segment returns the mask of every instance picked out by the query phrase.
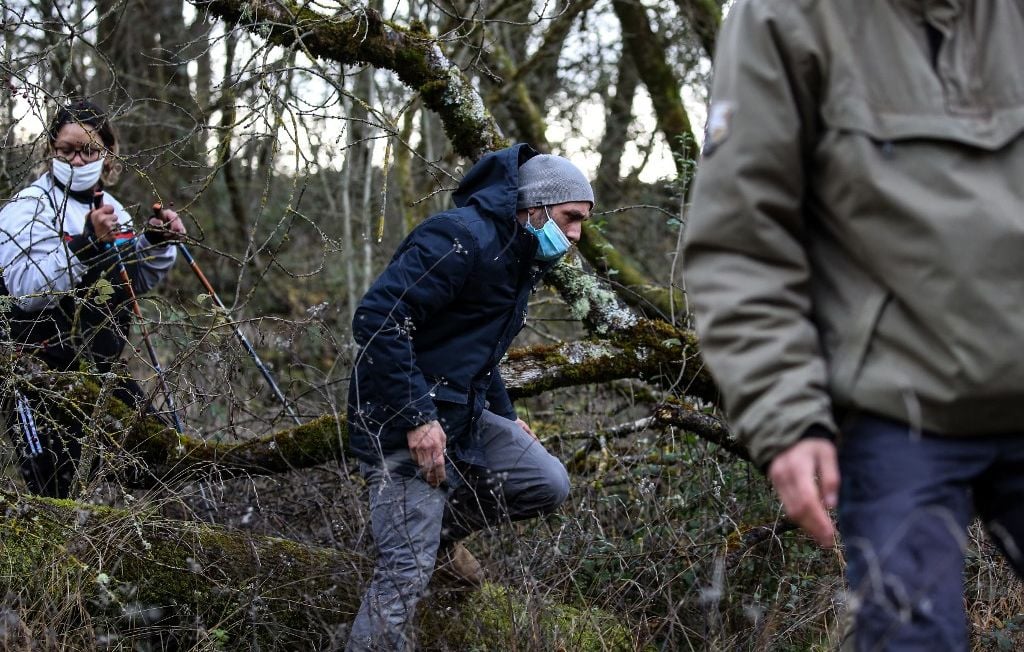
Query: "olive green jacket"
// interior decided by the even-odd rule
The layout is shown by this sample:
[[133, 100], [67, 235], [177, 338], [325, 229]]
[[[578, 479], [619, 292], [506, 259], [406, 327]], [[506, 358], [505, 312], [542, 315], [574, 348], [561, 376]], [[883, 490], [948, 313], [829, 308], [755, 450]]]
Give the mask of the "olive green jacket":
[[816, 424], [835, 432], [834, 407], [860, 408], [949, 436], [1024, 432], [1024, 2], [1013, 0], [738, 0], [728, 17], [717, 47], [709, 122], [686, 229], [685, 276], [707, 364], [719, 382], [733, 428], [762, 466]]

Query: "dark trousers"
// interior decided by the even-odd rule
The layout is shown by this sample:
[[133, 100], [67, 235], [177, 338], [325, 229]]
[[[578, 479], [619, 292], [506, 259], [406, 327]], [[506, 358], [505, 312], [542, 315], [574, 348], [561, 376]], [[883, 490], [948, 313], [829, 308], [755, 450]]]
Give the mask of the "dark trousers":
[[[88, 415], [77, 406], [74, 397], [60, 395], [51, 391], [39, 391], [31, 390], [25, 392], [43, 452], [33, 456], [23, 454], [20, 463], [20, 470], [30, 492], [44, 496], [66, 499], [71, 493], [83, 450], [82, 446]], [[131, 407], [150, 414], [155, 414], [141, 387], [131, 377], [121, 376], [112, 381], [111, 395]], [[66, 371], [70, 365], [62, 358], [49, 359], [41, 356], [51, 369]], [[19, 430], [21, 438], [25, 434]]]
[[1024, 572], [1024, 436], [945, 438], [914, 431], [904, 424], [871, 416], [856, 416], [842, 424], [843, 439], [838, 451], [842, 478], [839, 511], [839, 525], [846, 548], [850, 605], [855, 614], [854, 649], [877, 651], [963, 651], [968, 649], [963, 577], [967, 527], [976, 514], [1020, 577]]

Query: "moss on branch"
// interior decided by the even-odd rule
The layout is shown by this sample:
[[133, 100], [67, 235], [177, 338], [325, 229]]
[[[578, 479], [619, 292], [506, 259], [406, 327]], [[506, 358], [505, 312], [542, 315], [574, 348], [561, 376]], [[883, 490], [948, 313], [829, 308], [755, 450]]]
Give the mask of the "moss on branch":
[[502, 366], [502, 372], [512, 397], [530, 396], [556, 388], [603, 382], [625, 378], [639, 378], [656, 382], [709, 401], [715, 400], [717, 391], [698, 354], [696, 337], [692, 332], [677, 328], [661, 321], [641, 320], [631, 326], [614, 331], [607, 339], [592, 339], [575, 342], [528, 347], [510, 352]]
[[[188, 478], [191, 472], [216, 466], [222, 477], [280, 473], [341, 459], [347, 444], [347, 428], [344, 416], [325, 415], [301, 425], [258, 438], [230, 443], [208, 441], [188, 435], [180, 435], [158, 419], [142, 415], [100, 390], [99, 386], [84, 374], [60, 375], [56, 382], [67, 397], [67, 410], [82, 420], [88, 413], [97, 415], [96, 423], [110, 444], [144, 460], [149, 470], [147, 478], [125, 479], [129, 484], [148, 484], [154, 479]], [[515, 349], [508, 354], [501, 367], [510, 395], [516, 398], [536, 395], [553, 389], [605, 382], [625, 378], [640, 378], [713, 402], [718, 393], [698, 354], [695, 334], [659, 321], [642, 320], [612, 332], [609, 337]], [[38, 385], [48, 381], [45, 373], [33, 381]]]
[[663, 287], [654, 284], [629, 260], [610, 243], [599, 230], [585, 223], [579, 245], [580, 253], [602, 274], [613, 274], [619, 289], [615, 290], [624, 303], [647, 314], [654, 313], [667, 320], [674, 319], [678, 322], [680, 316], [686, 313], [685, 296], [681, 289]]

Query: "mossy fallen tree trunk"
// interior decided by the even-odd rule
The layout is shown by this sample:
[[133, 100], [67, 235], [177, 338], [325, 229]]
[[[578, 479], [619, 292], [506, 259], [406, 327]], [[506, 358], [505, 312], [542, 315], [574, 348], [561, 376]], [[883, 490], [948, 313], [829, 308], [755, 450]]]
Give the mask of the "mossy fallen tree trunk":
[[[149, 636], [206, 649], [254, 650], [341, 649], [372, 569], [368, 559], [351, 551], [328, 549], [191, 522], [168, 521], [147, 510], [129, 511], [0, 492], [0, 589], [6, 593], [5, 605], [16, 605], [17, 628], [6, 615], [5, 648], [29, 649], [31, 643], [50, 639], [58, 649], [90, 647], [98, 640], [115, 640], [127, 648]], [[492, 649], [494, 641], [520, 641], [523, 649], [634, 650], [629, 633], [613, 616], [595, 610], [575, 608], [490, 585], [471, 599], [458, 601], [441, 592], [430, 597], [420, 610], [420, 641], [429, 649], [442, 643], [454, 649]], [[47, 617], [55, 613], [71, 616], [55, 620]]]
[[[97, 422], [112, 446], [128, 452], [144, 461], [149, 473], [136, 480], [125, 478], [127, 484], [151, 484], [153, 480], [172, 481], [215, 467], [221, 477], [280, 473], [341, 459], [347, 444], [347, 430], [344, 416], [325, 415], [302, 425], [259, 438], [230, 443], [214, 442], [179, 434], [161, 422], [141, 416], [113, 398], [104, 398], [101, 407], [96, 405], [100, 391], [96, 385], [81, 379], [74, 390], [64, 392], [75, 399], [70, 409], [82, 420], [88, 414], [100, 415]], [[510, 394], [515, 398], [537, 395], [552, 389], [598, 383], [625, 378], [642, 378], [712, 402], [716, 397], [716, 388], [697, 355], [695, 335], [659, 321], [640, 321], [606, 339], [593, 339], [513, 350], [501, 366]], [[700, 416], [690, 418], [695, 427]], [[45, 373], [36, 382], [46, 382]], [[705, 429], [694, 430], [700, 436]], [[683, 419], [681, 413], [672, 418]]]

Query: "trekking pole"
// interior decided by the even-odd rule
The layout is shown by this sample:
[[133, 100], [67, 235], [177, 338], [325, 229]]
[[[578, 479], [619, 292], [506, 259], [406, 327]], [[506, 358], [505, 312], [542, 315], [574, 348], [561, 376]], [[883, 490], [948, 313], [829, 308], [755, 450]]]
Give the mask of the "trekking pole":
[[[17, 415], [22, 436], [24, 437], [27, 448], [27, 457], [34, 458], [43, 452], [36, 425], [29, 401], [22, 392], [13, 387], [13, 393], [15, 404], [15, 411]], [[9, 296], [5, 284], [0, 276], [0, 295]], [[1, 334], [4, 339], [10, 338], [10, 334], [5, 331]]]
[[35, 422], [30, 406], [26, 397], [19, 391], [15, 389], [14, 392], [16, 408], [20, 426], [28, 448], [28, 452], [27, 456], [31, 458], [37, 456], [43, 452]]
[[[127, 290], [134, 314], [139, 324], [145, 346], [152, 365], [156, 373], [165, 397], [167, 407], [170, 412], [175, 430], [180, 434], [184, 432], [184, 427], [178, 415], [172, 394], [150, 338], [140, 306], [118, 246], [116, 240], [112, 245], [114, 250], [119, 274]], [[100, 208], [103, 204], [103, 192], [101, 187], [97, 187], [93, 200], [94, 208]]]
[[[241, 330], [237, 323], [231, 321], [231, 325], [236, 336], [246, 350], [271, 389], [284, 408], [297, 425], [302, 425], [301, 420], [278, 386], [270, 372], [266, 367], [252, 345]], [[227, 314], [228, 310], [195, 260], [186, 245], [182, 242], [176, 242], [177, 246], [189, 265], [193, 272], [216, 305]], [[153, 205], [154, 217], [160, 218], [162, 214], [162, 204], [157, 203]]]

